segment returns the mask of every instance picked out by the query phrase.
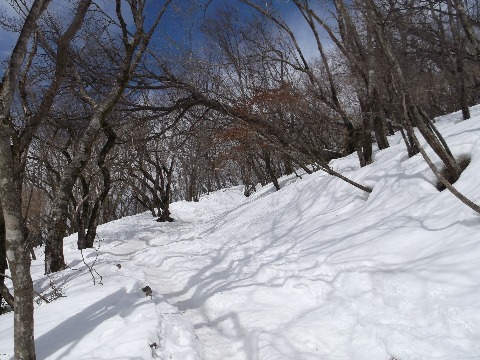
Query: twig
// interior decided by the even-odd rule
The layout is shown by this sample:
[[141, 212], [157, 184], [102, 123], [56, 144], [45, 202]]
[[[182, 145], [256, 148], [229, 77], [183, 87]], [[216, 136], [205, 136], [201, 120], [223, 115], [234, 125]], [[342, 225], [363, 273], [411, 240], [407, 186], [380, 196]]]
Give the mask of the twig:
[[9, 279], [13, 281], [12, 277], [7, 275], [3, 273], [0, 273], [0, 276], [2, 276]]
[[96, 254], [95, 258], [91, 266], [87, 264], [83, 254], [83, 250], [82, 249], [80, 250], [82, 258], [83, 263], [86, 265], [92, 277], [94, 285], [96, 285], [96, 279], [94, 274], [92, 273], [94, 272], [98, 275], [100, 279], [99, 284], [102, 285], [103, 285], [103, 277], [98, 273], [94, 267], [95, 264], [98, 258], [98, 249], [94, 247]]
[[46, 303], [50, 303], [51, 301], [49, 300], [43, 295], [34, 290], [35, 295], [36, 295]]

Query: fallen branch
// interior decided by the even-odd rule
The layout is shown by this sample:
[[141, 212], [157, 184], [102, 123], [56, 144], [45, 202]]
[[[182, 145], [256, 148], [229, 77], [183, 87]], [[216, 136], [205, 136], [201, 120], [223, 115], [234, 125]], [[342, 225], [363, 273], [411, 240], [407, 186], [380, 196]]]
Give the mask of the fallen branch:
[[[10, 293], [8, 289], [5, 284], [2, 284], [1, 293], [2, 296], [8, 304], [9, 305], [14, 309], [14, 296], [10, 294]], [[51, 302], [47, 299], [41, 294], [34, 290], [33, 289], [33, 293], [47, 303]], [[0, 273], [0, 276], [7, 278], [13, 281], [12, 277], [2, 273]]]
[[421, 146], [419, 140], [412, 130], [412, 137], [416, 146], [419, 150], [422, 156], [439, 181], [458, 199], [467, 206], [476, 212], [480, 214], [480, 206], [476, 204], [469, 199], [455, 188], [452, 185], [440, 172], [429, 157], [426, 152]]

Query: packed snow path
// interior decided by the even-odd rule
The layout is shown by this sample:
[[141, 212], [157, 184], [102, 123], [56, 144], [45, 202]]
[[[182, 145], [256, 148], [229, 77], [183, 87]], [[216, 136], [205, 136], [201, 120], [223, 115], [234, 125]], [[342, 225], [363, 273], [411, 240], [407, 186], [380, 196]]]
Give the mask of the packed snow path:
[[[276, 193], [270, 185], [260, 189], [250, 198], [244, 198], [240, 187], [216, 192], [195, 203], [180, 202], [172, 205], [173, 223], [158, 223], [147, 213], [104, 224], [99, 231], [100, 245], [98, 251], [84, 252], [86, 263], [94, 266], [102, 278], [103, 285], [92, 283], [91, 276], [75, 248], [75, 235], [66, 239], [66, 255], [71, 269], [55, 276], [53, 282], [63, 284], [66, 297], [36, 308], [37, 344], [40, 359], [196, 359], [219, 360], [293, 359], [297, 360], [324, 359], [480, 359], [480, 217], [446, 191], [439, 193], [435, 188], [435, 180], [421, 156], [407, 158], [400, 136], [390, 137], [391, 147], [375, 154], [375, 163], [360, 170], [354, 155], [332, 162], [332, 166], [343, 174], [374, 189], [370, 195], [324, 173], [281, 178], [282, 190]], [[480, 204], [479, 180], [480, 166], [480, 117], [455, 124], [458, 114], [441, 120], [439, 124], [455, 155], [471, 157], [471, 163], [455, 187]], [[0, 359], [9, 359], [12, 353], [10, 317], [0, 317]], [[41, 260], [33, 266], [37, 289], [46, 291], [51, 281], [41, 274]], [[153, 296], [145, 296], [141, 289], [149, 285]], [[3, 351], [3, 338], [10, 341]]]

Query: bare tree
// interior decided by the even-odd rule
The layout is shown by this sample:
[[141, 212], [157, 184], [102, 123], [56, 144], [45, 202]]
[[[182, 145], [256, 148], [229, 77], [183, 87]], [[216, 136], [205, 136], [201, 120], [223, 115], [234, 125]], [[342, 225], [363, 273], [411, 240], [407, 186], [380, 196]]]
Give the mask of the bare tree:
[[[125, 172], [124, 177], [126, 182], [132, 190], [133, 195], [138, 202], [146, 209], [150, 211], [155, 218], [160, 222], [170, 222], [174, 220], [171, 216], [169, 206], [172, 200], [173, 173], [175, 161], [175, 149], [169, 149], [168, 146], [172, 141], [162, 136], [157, 136], [150, 140], [145, 139], [143, 143], [138, 143], [132, 150], [132, 158], [128, 158], [128, 168]], [[173, 138], [175, 136], [170, 134], [169, 137]]]
[[[392, 85], [400, 96], [403, 107], [403, 113], [407, 122], [405, 126], [424, 158], [440, 181], [444, 184], [449, 191], [466, 205], [480, 214], [480, 206], [476, 205], [457, 190], [451, 184], [458, 179], [462, 171], [456, 160], [453, 156], [446, 142], [425, 113], [421, 110], [413, 99], [402, 69], [395, 53], [391, 39], [387, 34], [379, 7], [375, 4], [374, 0], [367, 0], [366, 5], [371, 16], [370, 20], [377, 40], [380, 48], [391, 69], [391, 74], [393, 79]], [[449, 175], [447, 179], [438, 171], [420, 145], [413, 130], [414, 126], [418, 127], [419, 131], [437, 155], [442, 161], [445, 167], [445, 172]]]
[[[107, 161], [107, 156], [114, 148], [117, 137], [116, 133], [108, 123], [104, 128], [104, 132], [107, 138], [98, 155], [96, 163], [101, 173], [101, 180], [97, 181], [97, 186], [94, 185], [92, 180], [88, 179], [82, 174], [78, 176], [82, 189], [82, 195], [79, 204], [74, 204], [78, 237], [78, 249], [93, 248], [97, 233], [97, 230], [101, 209], [112, 187], [112, 182], [111, 173]], [[99, 178], [98, 174], [93, 171], [93, 178]]]
[[10, 117], [10, 112], [16, 85], [22, 64], [26, 56], [28, 43], [36, 27], [36, 23], [48, 5], [49, 0], [35, 0], [27, 16], [9, 61], [7, 69], [0, 85], [0, 191], [6, 234], [5, 238], [6, 244], [6, 255], [13, 280], [15, 299], [14, 337], [15, 345], [15, 359], [35, 359], [33, 307], [33, 286], [30, 274], [30, 252], [26, 244], [21, 209], [20, 185], [17, 180], [13, 153], [11, 147], [11, 140], [13, 135]]
[[79, 81], [77, 85], [80, 89], [80, 93], [91, 108], [91, 113], [88, 125], [81, 137], [77, 142], [77, 148], [70, 164], [62, 175], [62, 179], [55, 193], [52, 214], [52, 222], [49, 232], [45, 250], [45, 272], [50, 273], [65, 269], [65, 263], [63, 253], [63, 241], [66, 231], [69, 201], [72, 189], [78, 177], [88, 161], [97, 135], [106, 124], [105, 120], [119, 100], [133, 75], [135, 70], [142, 59], [152, 36], [162, 17], [170, 4], [171, 0], [164, 1], [163, 6], [155, 18], [150, 28], [146, 29], [145, 19], [146, 3], [142, 1], [129, 2], [130, 10], [134, 21], [135, 31], [132, 35], [128, 29], [122, 10], [122, 0], [116, 0], [116, 12], [121, 31], [123, 52], [116, 75], [112, 80], [112, 85], [100, 99], [96, 99], [88, 94], [86, 87]]

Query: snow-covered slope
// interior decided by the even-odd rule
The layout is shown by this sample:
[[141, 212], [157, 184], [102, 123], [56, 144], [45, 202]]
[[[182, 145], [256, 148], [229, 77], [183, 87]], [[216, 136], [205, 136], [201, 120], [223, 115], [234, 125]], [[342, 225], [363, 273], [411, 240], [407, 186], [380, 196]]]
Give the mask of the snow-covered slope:
[[[42, 275], [43, 266], [40, 259], [33, 264], [34, 281], [39, 292], [48, 290], [50, 282], [57, 283], [65, 297], [36, 307], [36, 334], [39, 359], [240, 359], [380, 359], [480, 359], [480, 217], [446, 191], [439, 193], [435, 188], [435, 179], [420, 155], [408, 159], [400, 137], [392, 136], [390, 148], [376, 153], [374, 164], [360, 169], [354, 155], [331, 162], [334, 168], [350, 178], [374, 188], [369, 195], [333, 177], [320, 173], [280, 179], [283, 188], [277, 193], [268, 185], [249, 198], [243, 198], [241, 187], [225, 190], [203, 197], [199, 203], [180, 202], [171, 205], [175, 223], [159, 224], [148, 213], [130, 217], [101, 226], [98, 251], [84, 251], [85, 262], [91, 266], [94, 262], [96, 285], [75, 246], [75, 236], [66, 239], [66, 256], [70, 269], [49, 278]], [[455, 186], [476, 203], [480, 203], [480, 107], [475, 107], [472, 120], [458, 122], [460, 114], [440, 118], [437, 122], [456, 156], [469, 155], [472, 161]], [[13, 353], [12, 314], [0, 316], [0, 359], [9, 359]], [[153, 290], [152, 298], [140, 290], [147, 285]]]

